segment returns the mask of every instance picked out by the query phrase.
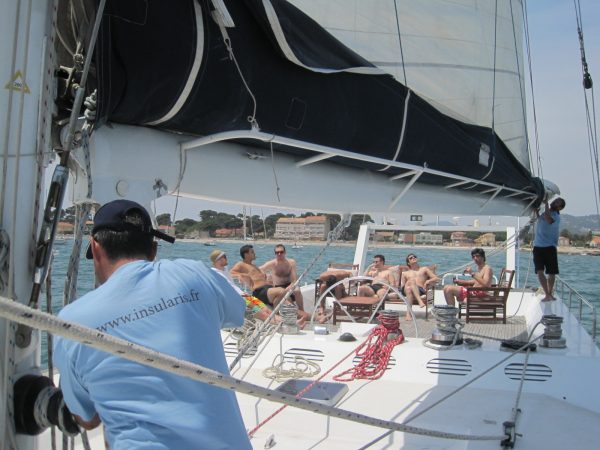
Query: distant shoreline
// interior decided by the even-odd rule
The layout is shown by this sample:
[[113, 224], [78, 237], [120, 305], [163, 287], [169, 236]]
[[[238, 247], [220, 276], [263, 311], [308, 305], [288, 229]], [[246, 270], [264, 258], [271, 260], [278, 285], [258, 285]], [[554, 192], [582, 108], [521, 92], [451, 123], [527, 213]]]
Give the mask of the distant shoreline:
[[[270, 239], [251, 240], [233, 239], [178, 239], [179, 242], [189, 242], [205, 244], [206, 243], [214, 243], [216, 247], [219, 244], [238, 244], [241, 246], [246, 244], [251, 245], [272, 245], [283, 244], [286, 248], [290, 248], [294, 245], [294, 241], [285, 241]], [[415, 249], [419, 248], [426, 249], [455, 250], [469, 250], [475, 246], [458, 246], [436, 245], [410, 245], [385, 242], [381, 242], [374, 244], [371, 241], [370, 245], [374, 247], [400, 249]], [[563, 254], [595, 254], [600, 256], [600, 249], [595, 249], [580, 247], [562, 246], [557, 249], [558, 253]], [[312, 246], [317, 247], [325, 245], [325, 241], [296, 241], [295, 243], [302, 246]], [[332, 244], [333, 246], [355, 247], [356, 241], [339, 241]], [[528, 253], [531, 251], [529, 247], [524, 247], [519, 250]], [[499, 247], [489, 247], [483, 246], [484, 249], [494, 250]]]

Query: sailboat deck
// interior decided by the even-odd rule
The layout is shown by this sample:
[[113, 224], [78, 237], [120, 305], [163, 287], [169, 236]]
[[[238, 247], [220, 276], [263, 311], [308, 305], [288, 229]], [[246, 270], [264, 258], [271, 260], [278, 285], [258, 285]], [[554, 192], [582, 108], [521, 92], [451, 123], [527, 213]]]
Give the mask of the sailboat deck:
[[[465, 337], [469, 337], [487, 342], [509, 339], [520, 340], [525, 340], [527, 337], [527, 330], [525, 318], [522, 316], [509, 317], [506, 324], [485, 322], [473, 322], [466, 324], [462, 330]], [[418, 337], [423, 338], [429, 338], [436, 325], [435, 320], [430, 317], [426, 320], [422, 317], [417, 317], [416, 321], [418, 330]], [[401, 328], [406, 338], [412, 338], [416, 337], [415, 327], [411, 322], [401, 321]]]

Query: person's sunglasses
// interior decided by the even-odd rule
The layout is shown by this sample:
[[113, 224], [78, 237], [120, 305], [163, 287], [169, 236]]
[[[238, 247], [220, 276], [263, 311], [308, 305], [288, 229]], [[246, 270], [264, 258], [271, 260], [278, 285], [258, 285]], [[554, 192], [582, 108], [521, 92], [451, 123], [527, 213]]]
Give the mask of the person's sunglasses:
[[281, 255], [285, 253], [285, 251], [275, 251], [274, 253], [277, 255]]

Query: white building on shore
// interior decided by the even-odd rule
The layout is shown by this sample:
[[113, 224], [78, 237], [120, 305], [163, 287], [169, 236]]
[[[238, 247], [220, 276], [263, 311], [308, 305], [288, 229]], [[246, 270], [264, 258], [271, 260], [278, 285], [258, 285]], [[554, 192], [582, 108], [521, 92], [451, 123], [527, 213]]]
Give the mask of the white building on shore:
[[283, 217], [278, 219], [274, 236], [275, 239], [290, 240], [325, 240], [330, 230], [330, 225], [329, 218], [325, 216], [310, 216], [302, 218], [295, 218]]

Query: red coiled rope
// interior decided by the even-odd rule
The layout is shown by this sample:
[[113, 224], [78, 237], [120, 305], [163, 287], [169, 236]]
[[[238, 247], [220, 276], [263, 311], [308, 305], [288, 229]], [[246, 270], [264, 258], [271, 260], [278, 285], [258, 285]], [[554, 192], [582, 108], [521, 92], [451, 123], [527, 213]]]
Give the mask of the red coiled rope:
[[[399, 327], [399, 320], [398, 315], [390, 316], [379, 313], [378, 318], [380, 325], [373, 329], [366, 341], [355, 350], [355, 355], [363, 359], [355, 366], [333, 377], [334, 381], [341, 381], [345, 382], [357, 379], [364, 379], [375, 380], [380, 378], [387, 367], [393, 348], [404, 341], [404, 337]], [[389, 333], [397, 333], [398, 336], [388, 340]]]

